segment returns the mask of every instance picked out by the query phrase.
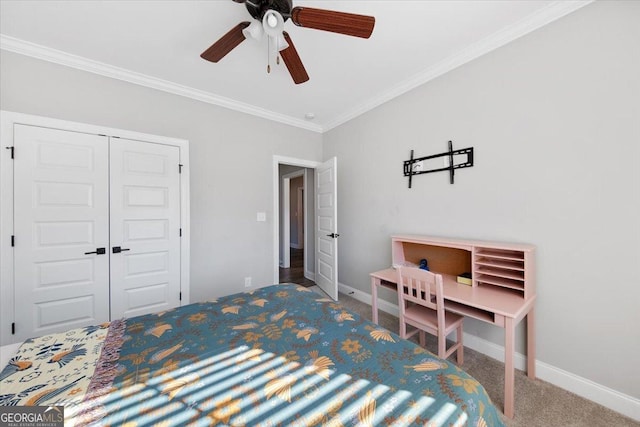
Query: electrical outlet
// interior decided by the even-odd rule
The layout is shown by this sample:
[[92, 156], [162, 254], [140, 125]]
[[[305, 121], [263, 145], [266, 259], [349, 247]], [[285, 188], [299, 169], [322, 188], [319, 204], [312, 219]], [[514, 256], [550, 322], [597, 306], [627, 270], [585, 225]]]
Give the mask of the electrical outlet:
[[244, 280], [245, 288], [250, 288], [252, 285], [252, 278], [250, 277], [245, 277]]

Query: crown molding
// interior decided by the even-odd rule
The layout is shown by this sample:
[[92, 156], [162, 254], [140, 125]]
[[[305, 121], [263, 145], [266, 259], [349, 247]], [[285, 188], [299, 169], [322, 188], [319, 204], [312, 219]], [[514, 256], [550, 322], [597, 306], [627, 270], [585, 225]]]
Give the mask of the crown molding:
[[6, 35], [0, 33], [0, 49], [92, 73], [185, 97], [263, 118], [277, 122], [319, 133], [323, 133], [323, 128], [319, 125], [268, 110], [221, 96], [129, 70], [89, 59]]
[[96, 61], [12, 37], [0, 34], [0, 49], [112, 78], [174, 94], [300, 128], [319, 133], [324, 133], [361, 115], [381, 105], [458, 67], [589, 4], [596, 0], [558, 0], [522, 20], [495, 33], [406, 80], [399, 83], [388, 90], [371, 98], [352, 109], [331, 119], [323, 125], [316, 124], [211, 93]]
[[463, 50], [454, 54], [431, 67], [396, 85], [390, 89], [368, 100], [356, 107], [332, 119], [323, 126], [324, 133], [359, 116], [399, 96], [481, 56], [579, 9], [591, 3], [596, 0], [560, 0], [552, 3], [546, 7], [515, 23], [483, 39]]

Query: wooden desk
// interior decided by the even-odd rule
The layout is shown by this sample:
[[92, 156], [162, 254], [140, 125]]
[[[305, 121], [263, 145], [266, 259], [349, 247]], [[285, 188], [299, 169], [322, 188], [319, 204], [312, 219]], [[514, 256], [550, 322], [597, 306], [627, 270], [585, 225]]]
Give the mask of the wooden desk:
[[[442, 247], [446, 250], [453, 248], [470, 251], [470, 264], [465, 271], [473, 271], [474, 286], [457, 283], [455, 274], [439, 273], [437, 264], [431, 267], [432, 271], [443, 275], [445, 309], [469, 317], [474, 318], [504, 328], [505, 332], [505, 380], [504, 413], [509, 419], [514, 417], [514, 376], [515, 328], [520, 321], [527, 317], [527, 373], [530, 378], [535, 379], [535, 284], [532, 271], [525, 274], [526, 269], [533, 270], [533, 247], [529, 245], [518, 245], [523, 254], [522, 273], [522, 289], [508, 289], [502, 286], [485, 285], [476, 277], [483, 277], [481, 273], [486, 270], [485, 256], [489, 250], [497, 249], [499, 254], [510, 254], [515, 246], [509, 246], [504, 252], [500, 253], [500, 244], [489, 242], [481, 242], [430, 238], [426, 236], [397, 236], [392, 238], [394, 253], [394, 263], [406, 262], [402, 245], [408, 243], [412, 245], [423, 244], [427, 246], [427, 252], [432, 255], [437, 248]], [[378, 287], [383, 287], [396, 292], [397, 273], [395, 269], [389, 268], [371, 273], [372, 313], [373, 322], [378, 323]], [[410, 250], [415, 252], [417, 248], [411, 247]], [[489, 283], [494, 279], [488, 277]], [[446, 270], [445, 263], [441, 268]], [[439, 257], [433, 256], [434, 261]]]

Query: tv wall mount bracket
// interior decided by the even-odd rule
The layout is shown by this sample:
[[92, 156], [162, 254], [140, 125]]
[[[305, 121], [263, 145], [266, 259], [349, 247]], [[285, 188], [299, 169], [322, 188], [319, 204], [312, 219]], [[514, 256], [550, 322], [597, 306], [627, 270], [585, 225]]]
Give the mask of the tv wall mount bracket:
[[[417, 158], [414, 158], [414, 150], [411, 150], [410, 159], [403, 162], [404, 172], [404, 176], [408, 178], [408, 188], [412, 188], [412, 177], [416, 175], [438, 172], [445, 171], [449, 171], [450, 179], [450, 184], [454, 184], [454, 171], [458, 169], [470, 167], [474, 166], [474, 148], [472, 147], [462, 149], [454, 150], [453, 149], [452, 141], [448, 141], [448, 151], [443, 153]], [[415, 165], [419, 162], [442, 157], [448, 157], [449, 161], [449, 166], [427, 170], [416, 170]], [[466, 161], [458, 164], [454, 164], [454, 156], [467, 154]]]

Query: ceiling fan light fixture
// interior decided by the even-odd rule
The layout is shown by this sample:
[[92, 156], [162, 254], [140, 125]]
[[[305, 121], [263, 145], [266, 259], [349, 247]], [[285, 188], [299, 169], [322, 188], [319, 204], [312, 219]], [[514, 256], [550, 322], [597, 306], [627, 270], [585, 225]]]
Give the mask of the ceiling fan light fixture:
[[259, 21], [253, 20], [248, 27], [242, 30], [243, 34], [247, 39], [250, 38], [258, 41], [262, 39], [264, 33], [263, 26]]
[[281, 14], [274, 10], [268, 10], [264, 15], [262, 21], [262, 25], [265, 33], [270, 36], [275, 37], [281, 35], [284, 28], [284, 20]]
[[274, 14], [270, 14], [267, 19], [267, 25], [271, 28], [273, 28], [277, 27], [278, 23], [278, 21]]

